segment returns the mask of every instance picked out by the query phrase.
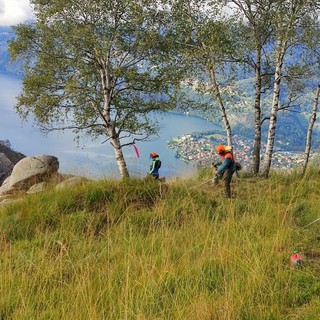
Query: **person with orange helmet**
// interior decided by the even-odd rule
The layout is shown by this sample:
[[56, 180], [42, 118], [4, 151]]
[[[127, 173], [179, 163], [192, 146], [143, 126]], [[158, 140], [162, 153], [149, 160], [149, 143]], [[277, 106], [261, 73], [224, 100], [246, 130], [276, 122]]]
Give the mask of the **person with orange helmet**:
[[150, 153], [150, 157], [152, 160], [152, 164], [151, 162], [150, 170], [149, 174], [153, 176], [155, 179], [159, 179], [159, 170], [161, 166], [161, 159], [160, 161], [159, 156], [156, 152], [152, 152]]
[[221, 145], [216, 146], [216, 151], [219, 156], [220, 156], [220, 160], [213, 163], [213, 165], [216, 169], [215, 173], [212, 180], [213, 184], [217, 184], [220, 178], [221, 180], [221, 177], [224, 183], [225, 194], [227, 198], [231, 198], [231, 182], [234, 172], [236, 172], [236, 168], [234, 159], [231, 148], [227, 146]]

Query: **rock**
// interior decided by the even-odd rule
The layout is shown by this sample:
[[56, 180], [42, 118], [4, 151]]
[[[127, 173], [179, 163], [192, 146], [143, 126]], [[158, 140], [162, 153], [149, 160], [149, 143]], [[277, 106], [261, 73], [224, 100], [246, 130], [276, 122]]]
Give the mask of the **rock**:
[[0, 198], [0, 203], [2, 200], [9, 199], [12, 197], [9, 195], [1, 195]]
[[2, 195], [11, 194], [19, 191], [19, 189], [14, 187], [11, 187], [10, 184], [10, 176], [6, 178], [3, 182], [0, 188], [0, 195]]
[[0, 140], [0, 186], [6, 178], [10, 175], [13, 169], [14, 165], [22, 159], [26, 157], [24, 154], [16, 152], [11, 149], [11, 145], [9, 141], [10, 140]]
[[57, 172], [53, 174], [50, 181], [51, 181], [51, 183], [55, 185], [65, 180], [66, 179], [64, 175], [58, 172]]
[[4, 153], [0, 153], [0, 186], [6, 178], [10, 175], [13, 169], [14, 165], [11, 161]]
[[13, 199], [18, 197], [20, 198], [29, 195], [45, 191], [50, 186], [56, 186], [56, 189], [61, 189], [68, 186], [74, 186], [89, 181], [86, 177], [74, 176], [68, 178], [58, 172], [59, 166], [58, 158], [50, 155], [39, 155], [31, 157], [25, 157], [19, 161], [13, 166], [13, 162], [4, 155], [0, 155], [0, 159], [2, 159], [8, 169], [2, 171], [8, 174], [11, 170], [11, 174], [7, 177], [3, 176], [3, 180], [0, 189], [0, 203], [3, 204], [13, 200]]
[[6, 156], [13, 164], [14, 165], [22, 159], [26, 157], [24, 154], [17, 152], [13, 151], [10, 147], [10, 142], [8, 141], [0, 141], [0, 153], [4, 153]]
[[22, 200], [20, 199], [9, 198], [5, 199], [4, 198], [1, 202], [0, 200], [0, 207], [6, 204], [12, 203], [15, 202]]
[[89, 181], [87, 178], [82, 177], [78, 176], [76, 176], [68, 178], [56, 185], [55, 189], [61, 189], [70, 186], [78, 185], [79, 184]]
[[47, 155], [37, 155], [39, 156], [26, 157], [19, 161], [14, 167], [12, 171], [11, 176], [7, 178], [8, 180], [7, 182], [6, 179], [0, 189], [0, 195], [3, 191], [7, 192], [12, 189], [27, 190], [34, 184], [42, 182], [49, 181], [54, 174], [56, 174], [59, 168], [59, 162], [57, 158], [53, 156]]
[[46, 182], [41, 182], [36, 184], [35, 184], [31, 186], [31, 188], [25, 193], [30, 194], [34, 194], [42, 192], [48, 187], [48, 183]]

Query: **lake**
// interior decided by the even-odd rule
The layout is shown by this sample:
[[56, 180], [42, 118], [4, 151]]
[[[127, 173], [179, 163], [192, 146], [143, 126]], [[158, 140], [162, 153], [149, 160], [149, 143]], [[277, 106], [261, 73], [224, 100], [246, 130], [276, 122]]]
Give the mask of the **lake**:
[[[12, 149], [28, 156], [32, 156], [42, 154], [46, 154], [55, 156], [59, 159], [60, 165], [59, 172], [81, 175], [98, 179], [110, 177], [115, 178], [119, 177], [118, 170], [111, 145], [107, 143], [104, 144], [100, 143], [106, 139], [102, 137], [100, 141], [92, 141], [89, 139], [82, 139], [78, 146], [73, 140], [74, 136], [72, 132], [53, 132], [45, 136], [35, 127], [30, 123], [22, 122], [13, 109], [16, 102], [16, 97], [19, 93], [21, 89], [21, 80], [13, 76], [6, 74], [0, 73], [0, 106], [1, 110], [0, 125], [0, 140], [10, 140]], [[158, 137], [151, 141], [139, 142], [136, 145], [140, 153], [140, 158], [137, 157], [133, 147], [125, 147], [123, 150], [129, 171], [132, 176], [143, 176], [147, 174], [150, 164], [149, 153], [155, 151], [159, 154], [162, 164], [160, 171], [160, 176], [172, 177], [179, 176], [190, 176], [195, 173], [195, 168], [185, 163], [179, 159], [175, 158], [175, 151], [167, 147], [167, 142], [173, 137], [193, 132], [210, 130], [218, 128], [215, 124], [200, 118], [181, 114], [171, 113], [166, 113], [159, 120], [161, 127]]]

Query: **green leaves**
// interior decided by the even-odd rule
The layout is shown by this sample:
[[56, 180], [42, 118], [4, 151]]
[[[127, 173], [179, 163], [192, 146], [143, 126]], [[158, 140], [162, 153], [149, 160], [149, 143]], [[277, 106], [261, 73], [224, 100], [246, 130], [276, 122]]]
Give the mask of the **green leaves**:
[[148, 124], [147, 114], [153, 111], [166, 110], [173, 107], [168, 96], [169, 89], [180, 81], [178, 68], [169, 58], [174, 48], [170, 33], [165, 32], [166, 28], [162, 20], [166, 14], [160, 14], [158, 19], [157, 13], [162, 11], [157, 2], [152, 0], [140, 2], [127, 0], [108, 1], [102, 0], [58, 1], [32, 0], [35, 9], [36, 21], [32, 24], [23, 24], [16, 27], [16, 38], [10, 44], [11, 59], [25, 58], [25, 71], [22, 92], [18, 100], [17, 111], [23, 117], [31, 113], [39, 124], [51, 131], [58, 122], [61, 129], [72, 128], [75, 132], [82, 131], [95, 137], [101, 133], [101, 125], [105, 128], [104, 135], [115, 140], [112, 145], [120, 145], [121, 133], [125, 131], [130, 135], [140, 134], [142, 140], [155, 132], [155, 127]]

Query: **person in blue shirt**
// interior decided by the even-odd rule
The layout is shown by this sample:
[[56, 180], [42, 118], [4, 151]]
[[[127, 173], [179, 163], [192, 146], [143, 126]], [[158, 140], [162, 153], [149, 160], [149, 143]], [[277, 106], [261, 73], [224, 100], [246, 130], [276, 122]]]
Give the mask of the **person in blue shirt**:
[[161, 159], [160, 161], [159, 156], [156, 152], [152, 152], [150, 153], [150, 157], [152, 160], [152, 164], [151, 162], [150, 170], [149, 174], [153, 176], [155, 179], [159, 179], [159, 170], [161, 166]]
[[227, 198], [231, 198], [231, 182], [234, 172], [236, 172], [236, 168], [234, 158], [232, 153], [229, 147], [221, 145], [217, 145], [216, 150], [217, 154], [220, 156], [220, 160], [214, 163], [213, 164], [216, 170], [212, 180], [213, 184], [216, 184], [221, 177], [223, 182], [224, 182], [225, 194]]

